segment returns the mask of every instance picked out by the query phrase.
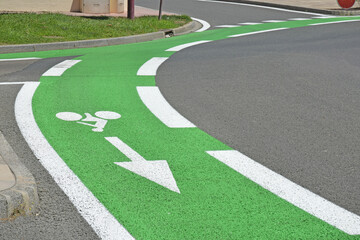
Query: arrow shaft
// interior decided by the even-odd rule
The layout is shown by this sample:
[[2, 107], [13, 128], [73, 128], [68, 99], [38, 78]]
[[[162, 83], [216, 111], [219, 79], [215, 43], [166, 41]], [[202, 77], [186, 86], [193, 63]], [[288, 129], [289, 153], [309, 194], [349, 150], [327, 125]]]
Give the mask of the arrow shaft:
[[104, 138], [108, 141], [115, 147], [120, 151], [133, 162], [142, 162], [147, 160], [143, 158], [143, 157], [122, 141], [117, 137], [106, 137]]

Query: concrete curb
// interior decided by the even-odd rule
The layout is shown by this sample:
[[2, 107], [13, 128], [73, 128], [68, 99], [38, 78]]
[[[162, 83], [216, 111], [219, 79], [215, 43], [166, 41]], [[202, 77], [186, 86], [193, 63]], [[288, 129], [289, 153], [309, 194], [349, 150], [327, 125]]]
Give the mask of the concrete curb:
[[36, 183], [34, 178], [32, 175], [23, 164], [18, 157], [1, 132], [0, 133], [0, 155], [4, 161], [8, 166], [11, 170], [15, 177], [16, 181], [15, 185], [8, 189], [0, 191], [0, 222], [10, 219], [18, 215], [29, 215], [35, 212], [36, 208], [39, 204], [39, 200]]
[[200, 29], [202, 25], [198, 21], [193, 21], [188, 23], [181, 27], [173, 29], [165, 30], [157, 32], [138, 35], [122, 37], [114, 38], [103, 39], [87, 40], [64, 42], [52, 43], [34, 44], [12, 45], [6, 45], [0, 46], [0, 54], [6, 53], [29, 52], [56, 50], [70, 49], [79, 48], [83, 48], [98, 47], [116, 45], [133, 43], [149, 41], [174, 36], [190, 33]]
[[329, 15], [349, 16], [356, 15], [360, 15], [360, 10], [330, 10], [318, 9], [310, 8], [295, 6], [280, 4], [272, 3], [268, 3], [256, 1], [246, 0], [218, 0], [216, 1], [230, 2], [234, 2], [248, 4], [266, 6], [272, 7], [281, 8], [292, 10], [317, 13]]

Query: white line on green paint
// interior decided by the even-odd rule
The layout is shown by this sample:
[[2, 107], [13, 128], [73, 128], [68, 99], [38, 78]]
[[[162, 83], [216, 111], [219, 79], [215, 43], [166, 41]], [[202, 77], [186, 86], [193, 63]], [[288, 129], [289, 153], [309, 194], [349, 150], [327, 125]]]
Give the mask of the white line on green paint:
[[212, 41], [210, 40], [205, 40], [201, 41], [198, 41], [184, 44], [176, 46], [166, 50], [167, 51], [174, 51], [174, 52], [182, 50], [189, 47], [205, 43], [210, 42]]
[[78, 63], [82, 61], [80, 60], [66, 60], [54, 66], [44, 73], [42, 76], [61, 76], [65, 71], [73, 66]]
[[41, 163], [72, 202], [79, 212], [101, 238], [107, 240], [134, 239], [127, 231], [111, 214], [87, 188], [65, 163], [50, 145], [42, 133], [35, 121], [32, 109], [32, 99], [35, 92], [40, 83], [38, 82], [27, 82], [22, 88], [18, 94], [15, 104], [15, 114], [17, 123], [24, 138], [35, 155], [39, 159]]
[[166, 100], [161, 93], [158, 87], [137, 87], [138, 94], [145, 105], [157, 118], [167, 126], [171, 128], [194, 128], [197, 127], [177, 112]]
[[246, 33], [238, 34], [229, 36], [227, 37], [232, 37], [232, 38], [245, 36], [257, 34], [262, 33], [277, 31], [288, 29], [289, 28], [278, 28], [276, 29], [272, 29], [259, 31]]
[[222, 151], [207, 151], [207, 153], [246, 177], [285, 200], [337, 228], [349, 234], [354, 235], [360, 234], [360, 217], [346, 210], [315, 194], [267, 168], [239, 152], [234, 150], [224, 150]]
[[138, 76], [155, 76], [158, 68], [158, 67], [169, 58], [165, 57], [153, 57], [142, 65], [139, 69], [137, 73]]

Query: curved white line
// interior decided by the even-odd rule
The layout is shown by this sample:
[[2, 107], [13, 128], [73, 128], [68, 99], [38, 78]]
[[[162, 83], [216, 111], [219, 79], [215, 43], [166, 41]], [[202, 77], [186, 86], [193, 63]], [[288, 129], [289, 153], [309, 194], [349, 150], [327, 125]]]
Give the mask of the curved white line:
[[137, 73], [138, 76], [155, 76], [158, 68], [161, 67], [159, 66], [169, 58], [166, 57], [153, 57], [142, 65], [139, 69]]
[[153, 87], [137, 87], [138, 94], [145, 105], [157, 118], [167, 126], [171, 128], [192, 128], [197, 127], [189, 121], [176, 111], [166, 100], [161, 93], [157, 86]]
[[202, 32], [210, 28], [211, 26], [209, 23], [203, 20], [197, 18], [193, 18], [193, 16], [191, 19], [199, 22], [203, 25], [202, 28], [194, 32]]
[[299, 208], [341, 230], [348, 234], [355, 235], [360, 234], [360, 217], [357, 215], [346, 210], [300, 186], [260, 164], [239, 152], [234, 150], [222, 150], [218, 151], [207, 151], [207, 153], [257, 184]]
[[44, 167], [51, 175], [56, 182], [73, 203], [79, 212], [89, 224], [93, 228], [100, 238], [108, 240], [121, 239], [134, 239], [127, 231], [111, 214], [89, 190], [64, 162], [47, 141], [35, 121], [32, 109], [32, 99], [35, 92], [40, 83], [38, 82], [26, 82], [18, 94], [15, 103], [15, 114], [18, 125], [23, 136], [35, 155]]
[[42, 76], [61, 76], [65, 71], [73, 66], [78, 63], [82, 61], [80, 60], [66, 60], [54, 66], [45, 72]]

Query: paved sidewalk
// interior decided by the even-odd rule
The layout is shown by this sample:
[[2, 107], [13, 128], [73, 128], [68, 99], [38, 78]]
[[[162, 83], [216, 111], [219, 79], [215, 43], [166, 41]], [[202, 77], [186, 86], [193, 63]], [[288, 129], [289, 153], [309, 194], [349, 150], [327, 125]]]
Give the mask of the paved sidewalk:
[[15, 178], [13, 174], [8, 166], [4, 161], [2, 157], [0, 155], [0, 191], [8, 189], [15, 185]]

